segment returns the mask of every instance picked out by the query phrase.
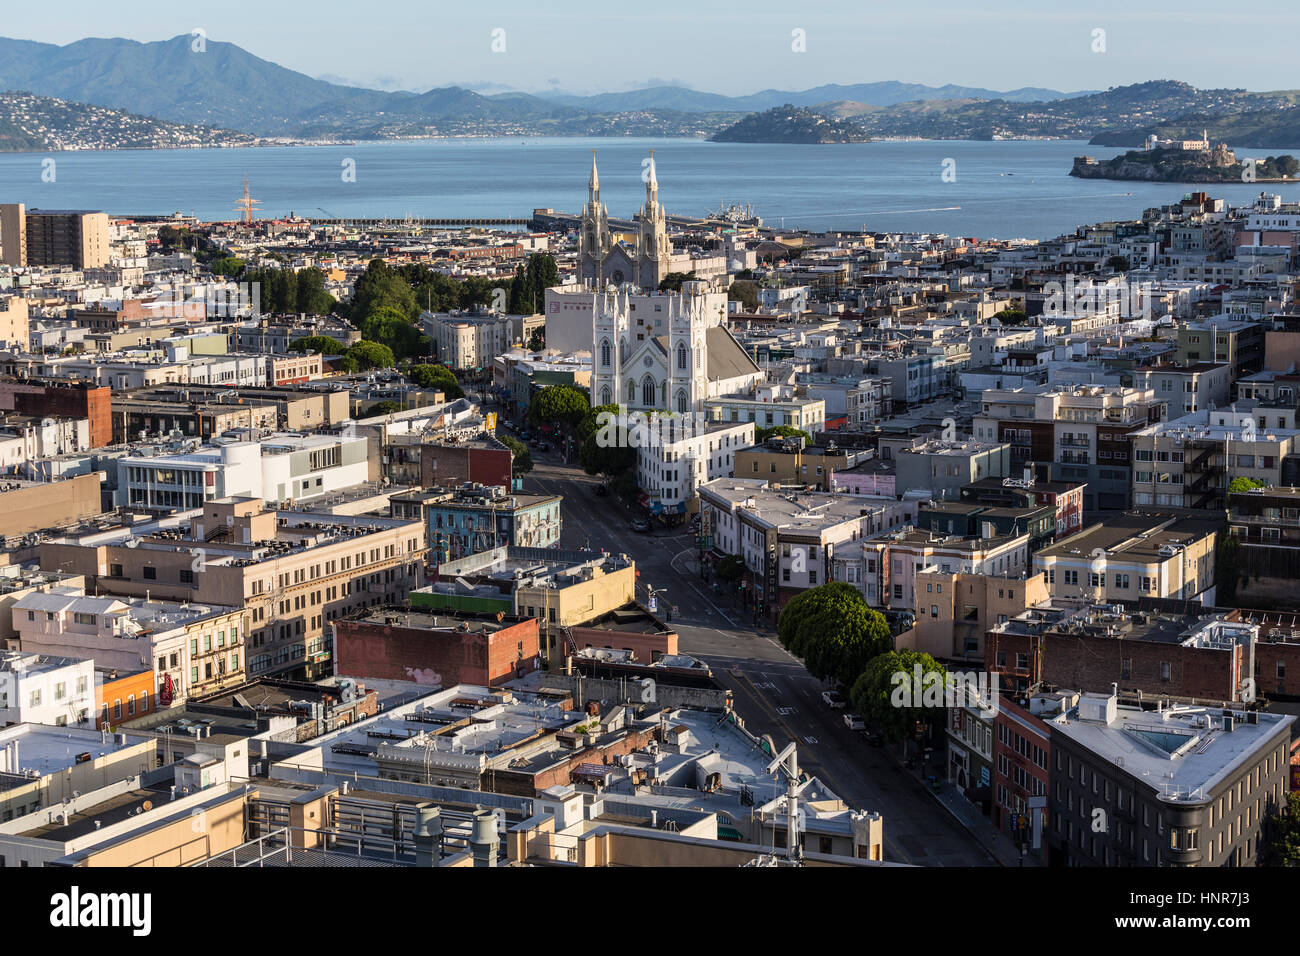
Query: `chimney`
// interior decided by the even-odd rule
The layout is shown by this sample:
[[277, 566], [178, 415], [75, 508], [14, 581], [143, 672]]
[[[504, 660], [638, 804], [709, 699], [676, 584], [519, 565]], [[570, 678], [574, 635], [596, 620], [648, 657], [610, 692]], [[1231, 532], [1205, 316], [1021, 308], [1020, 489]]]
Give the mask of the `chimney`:
[[[416, 849], [416, 866], [430, 868], [439, 866], [441, 853], [441, 842], [443, 830], [439, 807], [431, 805], [424, 805], [417, 808], [417, 819], [414, 834], [414, 841]], [[478, 865], [476, 849], [475, 864]]]
[[495, 815], [489, 810], [477, 810], [474, 815], [470, 840], [474, 867], [496, 867], [498, 837]]

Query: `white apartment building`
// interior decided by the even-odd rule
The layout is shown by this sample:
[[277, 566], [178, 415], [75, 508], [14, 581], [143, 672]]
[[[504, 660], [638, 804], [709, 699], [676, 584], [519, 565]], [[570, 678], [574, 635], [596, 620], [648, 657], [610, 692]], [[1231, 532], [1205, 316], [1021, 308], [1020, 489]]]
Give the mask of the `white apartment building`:
[[667, 418], [665, 427], [652, 430], [658, 440], [639, 443], [637, 451], [638, 487], [650, 500], [650, 508], [657, 513], [684, 513], [697, 494], [699, 485], [734, 474], [734, 452], [754, 444], [754, 423], [706, 424], [696, 428], [689, 427], [692, 419]]
[[422, 312], [420, 318], [421, 327], [434, 340], [439, 361], [453, 369], [470, 369], [485, 367], [497, 356], [509, 350], [514, 343], [514, 325], [509, 316], [497, 313], [481, 315], [462, 313], [440, 313]]
[[365, 482], [369, 477], [367, 438], [281, 433], [264, 439], [248, 441], [224, 440], [229, 436], [219, 436], [217, 444], [186, 454], [149, 457], [134, 454], [118, 461], [118, 501], [120, 505], [164, 511], [202, 507], [206, 500], [229, 497], [258, 498], [270, 504], [307, 500]]
[[703, 411], [711, 422], [731, 423], [750, 422], [759, 427], [789, 426], [814, 434], [825, 430], [826, 404], [824, 399], [798, 396], [794, 385], [768, 384], [756, 386], [751, 394], [729, 394], [707, 399], [703, 403]]
[[96, 716], [96, 687], [93, 661], [89, 659], [53, 656], [27, 651], [0, 651], [0, 725], [15, 723], [31, 723], [94, 729]]

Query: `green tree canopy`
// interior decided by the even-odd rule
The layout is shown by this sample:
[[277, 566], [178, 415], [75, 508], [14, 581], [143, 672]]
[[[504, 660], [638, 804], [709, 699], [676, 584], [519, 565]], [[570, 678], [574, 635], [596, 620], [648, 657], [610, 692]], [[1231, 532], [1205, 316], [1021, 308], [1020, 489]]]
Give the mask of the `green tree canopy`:
[[741, 302], [746, 311], [754, 312], [758, 307], [758, 289], [755, 283], [751, 281], [735, 281], [730, 286], [727, 294], [729, 300]]
[[587, 398], [583, 392], [570, 385], [552, 385], [541, 389], [533, 398], [528, 410], [528, 420], [535, 425], [560, 425], [571, 429], [579, 426], [590, 411], [590, 406]]
[[415, 296], [410, 284], [400, 274], [390, 269], [381, 257], [371, 260], [362, 276], [357, 279], [350, 305], [350, 313], [355, 323], [362, 320], [378, 309], [389, 308], [411, 320], [419, 313]]
[[542, 351], [545, 347], [545, 328], [537, 328], [531, 334], [527, 345], [528, 351], [537, 352]]
[[755, 427], [755, 444], [760, 444], [773, 437], [803, 438], [806, 446], [810, 446], [814, 443], [812, 437], [808, 432], [786, 425], [767, 427]]
[[347, 352], [347, 348], [342, 342], [329, 336], [321, 335], [314, 335], [301, 337], [290, 342], [289, 347], [290, 352], [320, 353], [327, 356], [342, 355]]
[[870, 660], [890, 650], [893, 640], [884, 616], [869, 607], [858, 590], [848, 583], [834, 582], [812, 588], [796, 596], [784, 608], [778, 621], [778, 635], [784, 648], [802, 659], [809, 673], [821, 680], [835, 679], [846, 685], [851, 684], [862, 672]]
[[365, 416], [371, 417], [390, 414], [396, 412], [401, 411], [405, 408], [401, 402], [393, 400], [383, 400], [372, 405], [365, 411]]
[[661, 281], [659, 288], [659, 292], [680, 292], [683, 283], [687, 281], [694, 281], [697, 277], [694, 270], [688, 273], [674, 272], [668, 273]]
[[444, 392], [448, 399], [453, 399], [463, 397], [464, 393], [453, 372], [445, 366], [434, 364], [419, 364], [411, 367], [406, 374], [407, 378], [422, 388], [439, 390]]
[[615, 427], [601, 427], [602, 416], [611, 415], [616, 421], [619, 414], [619, 405], [609, 404], [590, 408], [576, 431], [579, 443], [578, 462], [587, 474], [613, 476], [628, 472], [635, 472], [636, 460], [636, 449], [622, 439], [626, 437], [624, 431]]
[[[924, 692], [928, 673], [937, 675], [927, 680], [943, 682], [948, 674], [943, 666], [927, 654], [909, 650], [887, 652], [870, 661], [852, 685], [849, 696], [855, 710], [889, 739], [896, 741], [901, 740], [913, 733], [916, 723], [942, 720], [946, 712], [943, 707], [927, 707]], [[921, 687], [915, 687], [916, 667], [919, 663], [921, 670]]]
[[1125, 272], [1129, 271], [1131, 267], [1131, 263], [1129, 257], [1119, 255], [1109, 257], [1106, 263], [1107, 267], [1116, 272]]
[[1006, 325], [1019, 325], [1026, 324], [1027, 320], [1027, 315], [1023, 310], [1017, 309], [1004, 309], [995, 314], [994, 318], [998, 319], [1001, 324]]
[[347, 353], [347, 357], [356, 363], [356, 368], [361, 371], [383, 368], [393, 368], [396, 363], [391, 349], [384, 345], [366, 340], [362, 340], [351, 346]]
[[1261, 861], [1265, 866], [1280, 867], [1300, 867], [1300, 792], [1291, 792], [1286, 795], [1285, 814], [1276, 814], [1268, 818], [1265, 832], [1267, 836]]
[[1246, 492], [1258, 488], [1264, 488], [1269, 487], [1269, 482], [1242, 476], [1231, 479], [1227, 490], [1232, 493], [1237, 493]]
[[509, 435], [497, 435], [498, 439], [512, 451], [512, 476], [518, 477], [531, 471], [533, 467], [530, 450], [523, 442]]
[[228, 277], [234, 277], [239, 275], [243, 272], [245, 265], [244, 260], [233, 257], [225, 257], [216, 259], [210, 263], [210, 268], [213, 274]]
[[736, 583], [740, 581], [746, 569], [745, 560], [736, 554], [726, 556], [717, 562], [715, 573], [718, 579], [726, 583]]
[[430, 340], [414, 326], [405, 314], [390, 306], [385, 305], [374, 309], [355, 323], [365, 340], [381, 343], [389, 347], [399, 360], [427, 353]]

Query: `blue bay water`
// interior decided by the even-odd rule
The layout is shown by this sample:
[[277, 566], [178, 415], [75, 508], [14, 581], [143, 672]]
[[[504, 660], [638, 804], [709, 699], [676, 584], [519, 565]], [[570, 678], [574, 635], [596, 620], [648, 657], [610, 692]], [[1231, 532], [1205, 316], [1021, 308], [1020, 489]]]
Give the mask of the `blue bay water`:
[[[1300, 195], [1295, 184], [1158, 184], [1078, 179], [1068, 176], [1075, 155], [1114, 156], [1125, 150], [1069, 141], [915, 141], [833, 145], [723, 144], [691, 139], [605, 138], [498, 138], [357, 143], [352, 145], [193, 150], [84, 151], [0, 154], [0, 200], [47, 208], [96, 208], [114, 215], [166, 215], [178, 210], [207, 219], [231, 219], [246, 175], [262, 216], [388, 216], [525, 218], [536, 206], [577, 213], [584, 202], [592, 148], [597, 150], [603, 199], [613, 217], [630, 217], [643, 202], [642, 162], [654, 149], [662, 200], [671, 214], [700, 215], [724, 202], [749, 204], [771, 226], [941, 232], [979, 238], [1046, 238], [1073, 231], [1078, 225], [1140, 216], [1144, 208], [1174, 202], [1191, 190], [1202, 190], [1240, 205], [1266, 189], [1294, 202]], [[42, 161], [55, 159], [55, 182], [42, 181]], [[355, 182], [345, 182], [342, 175], [347, 159], [355, 162]], [[943, 181], [944, 160], [953, 160], [954, 182]], [[1258, 157], [1285, 151], [1252, 149], [1237, 154]]]

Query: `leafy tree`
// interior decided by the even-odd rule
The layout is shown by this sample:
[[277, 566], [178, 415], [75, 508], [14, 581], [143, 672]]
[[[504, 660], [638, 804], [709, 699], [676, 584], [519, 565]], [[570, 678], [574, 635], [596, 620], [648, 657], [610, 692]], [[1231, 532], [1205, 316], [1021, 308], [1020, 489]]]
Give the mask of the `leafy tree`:
[[754, 281], [734, 281], [728, 290], [727, 296], [730, 301], [739, 301], [747, 311], [755, 311], [758, 307], [758, 289]]
[[404, 406], [401, 402], [393, 400], [384, 400], [371, 405], [366, 411], [365, 415], [371, 417], [385, 415], [404, 410]]
[[509, 435], [499, 435], [498, 439], [512, 451], [512, 476], [518, 477], [531, 471], [533, 467], [530, 450], [524, 443]]
[[1107, 267], [1116, 272], [1128, 272], [1131, 268], [1131, 263], [1128, 257], [1120, 255], [1116, 255], [1109, 258], [1106, 263]]
[[530, 351], [535, 352], [541, 352], [545, 347], [545, 328], [538, 328], [533, 331], [529, 339], [527, 346]]
[[454, 374], [451, 370], [442, 365], [426, 364], [412, 366], [406, 374], [411, 381], [423, 388], [443, 391], [449, 400], [463, 397], [464, 393]]
[[1232, 606], [1236, 604], [1238, 589], [1241, 577], [1240, 544], [1239, 539], [1230, 533], [1226, 520], [1218, 533], [1215, 568], [1216, 578], [1216, 602], [1221, 606]]
[[375, 258], [369, 263], [365, 273], [356, 281], [350, 307], [350, 315], [358, 322], [381, 308], [389, 308], [412, 320], [419, 312], [414, 293], [410, 285], [400, 274], [390, 269], [382, 258]]
[[755, 427], [755, 443], [762, 443], [771, 437], [803, 438], [806, 446], [810, 446], [814, 443], [812, 437], [808, 432], [786, 425], [767, 427]]
[[1300, 792], [1287, 793], [1285, 812], [1267, 817], [1265, 844], [1261, 861], [1265, 866], [1280, 867], [1300, 867]]
[[1238, 493], [1247, 492], [1256, 488], [1266, 488], [1270, 486], [1267, 481], [1241, 476], [1235, 478], [1229, 483], [1228, 490], [1231, 493]]
[[635, 472], [636, 458], [636, 449], [629, 444], [608, 441], [611, 435], [620, 437], [624, 434], [617, 428], [607, 429], [602, 437], [600, 421], [602, 415], [619, 416], [619, 405], [609, 404], [590, 409], [577, 429], [577, 437], [579, 442], [578, 462], [587, 474], [614, 476], [629, 472]]
[[347, 357], [355, 361], [357, 370], [367, 370], [381, 368], [391, 368], [395, 366], [396, 362], [391, 349], [385, 345], [365, 340], [361, 340], [353, 345], [347, 352]]
[[[938, 708], [925, 706], [924, 688], [936, 679], [943, 688], [947, 675], [945, 668], [928, 654], [909, 650], [887, 652], [870, 661], [852, 686], [849, 696], [855, 710], [892, 741], [902, 740], [913, 732], [917, 722], [931, 722], [943, 718], [945, 711], [941, 703]], [[921, 666], [921, 687], [915, 687], [916, 664]]]
[[670, 272], [660, 281], [659, 292], [680, 292], [684, 282], [689, 281], [694, 281], [697, 277], [695, 271], [688, 272], [690, 273]]
[[367, 314], [357, 322], [357, 327], [365, 340], [381, 343], [389, 347], [397, 358], [401, 359], [427, 353], [430, 340], [414, 326], [405, 314], [390, 306], [380, 306]]
[[1004, 309], [993, 315], [1002, 325], [1019, 325], [1026, 324], [1027, 320], [1027, 315], [1023, 310], [1017, 309]]
[[860, 592], [849, 583], [833, 582], [807, 590], [793, 598], [783, 610], [778, 622], [778, 635], [784, 648], [802, 659], [809, 673], [821, 680], [832, 678], [847, 686], [861, 674], [868, 662], [892, 648], [892, 638], [885, 617], [867, 605]]
[[745, 573], [746, 567], [744, 559], [737, 555], [727, 555], [718, 562], [715, 568], [715, 574], [719, 580], [731, 584], [739, 582]]
[[329, 356], [342, 355], [347, 352], [347, 348], [342, 342], [329, 336], [321, 335], [314, 335], [301, 337], [290, 342], [289, 347], [290, 352], [318, 353]]
[[571, 429], [580, 425], [591, 409], [588, 400], [583, 392], [570, 385], [553, 385], [542, 388], [533, 398], [528, 410], [528, 420], [535, 425], [549, 424], [554, 425], [558, 424]]
[[319, 315], [328, 314], [338, 302], [325, 288], [325, 273], [321, 269], [312, 267], [300, 270], [296, 273], [296, 312]]
[[214, 275], [218, 275], [228, 277], [234, 277], [243, 272], [245, 265], [244, 260], [234, 257], [225, 257], [214, 259], [210, 265], [210, 269]]

